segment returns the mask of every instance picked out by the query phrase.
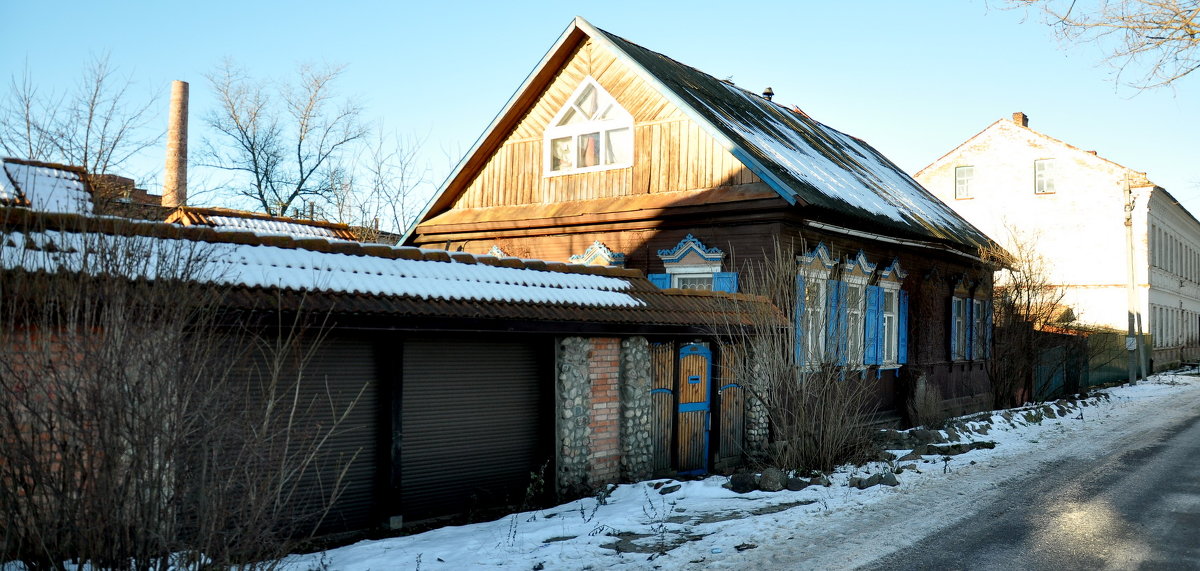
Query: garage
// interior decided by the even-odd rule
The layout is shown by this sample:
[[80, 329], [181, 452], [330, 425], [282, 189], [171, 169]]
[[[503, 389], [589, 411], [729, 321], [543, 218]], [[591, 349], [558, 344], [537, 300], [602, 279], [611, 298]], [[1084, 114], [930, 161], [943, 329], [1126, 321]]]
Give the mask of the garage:
[[554, 473], [551, 362], [553, 339], [494, 334], [486, 338], [443, 337], [406, 339], [403, 343], [399, 438], [401, 512], [406, 524], [435, 517], [472, 513], [491, 506], [518, 505], [523, 501], [533, 473], [543, 470], [548, 477]]

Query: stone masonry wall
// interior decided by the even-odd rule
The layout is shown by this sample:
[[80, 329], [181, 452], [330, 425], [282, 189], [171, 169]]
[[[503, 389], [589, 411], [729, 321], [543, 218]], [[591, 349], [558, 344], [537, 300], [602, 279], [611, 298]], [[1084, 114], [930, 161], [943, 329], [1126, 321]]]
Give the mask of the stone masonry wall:
[[652, 366], [648, 342], [643, 336], [622, 340], [621, 347], [621, 474], [625, 480], [632, 481], [647, 479], [653, 476], [653, 445], [650, 437], [652, 400], [650, 391], [652, 386], [651, 370]]
[[557, 402], [558, 420], [556, 429], [559, 448], [557, 462], [557, 486], [559, 494], [566, 497], [581, 495], [590, 491], [589, 480], [590, 465], [589, 458], [591, 453], [589, 441], [590, 428], [591, 392], [588, 374], [590, 342], [585, 338], [569, 337], [561, 340], [558, 347], [557, 363]]

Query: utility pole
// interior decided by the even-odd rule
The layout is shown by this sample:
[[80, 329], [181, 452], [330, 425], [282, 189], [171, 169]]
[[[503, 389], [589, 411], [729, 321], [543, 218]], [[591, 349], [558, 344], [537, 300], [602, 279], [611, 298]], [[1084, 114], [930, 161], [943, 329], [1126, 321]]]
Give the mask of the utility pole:
[[1135, 385], [1137, 380], [1139, 348], [1141, 344], [1138, 333], [1140, 317], [1136, 289], [1136, 270], [1134, 260], [1134, 245], [1132, 224], [1134, 207], [1134, 201], [1127, 173], [1124, 180], [1125, 216], [1126, 238], [1127, 246], [1126, 251], [1128, 279], [1127, 291], [1128, 295], [1128, 334], [1126, 340], [1126, 347], [1128, 355], [1128, 380], [1130, 385]]

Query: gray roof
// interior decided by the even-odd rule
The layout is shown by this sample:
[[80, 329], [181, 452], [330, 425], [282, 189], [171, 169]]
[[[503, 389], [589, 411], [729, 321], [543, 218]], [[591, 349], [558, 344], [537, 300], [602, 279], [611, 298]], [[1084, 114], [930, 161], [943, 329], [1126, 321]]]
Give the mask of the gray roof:
[[808, 117], [805, 113], [773, 102], [668, 57], [591, 26], [577, 18], [577, 25], [611, 46], [655, 80], [668, 96], [713, 134], [729, 143], [731, 152], [790, 203], [813, 208], [837, 219], [850, 219], [868, 223], [871, 231], [947, 241], [975, 249], [992, 245], [991, 240], [870, 145]]

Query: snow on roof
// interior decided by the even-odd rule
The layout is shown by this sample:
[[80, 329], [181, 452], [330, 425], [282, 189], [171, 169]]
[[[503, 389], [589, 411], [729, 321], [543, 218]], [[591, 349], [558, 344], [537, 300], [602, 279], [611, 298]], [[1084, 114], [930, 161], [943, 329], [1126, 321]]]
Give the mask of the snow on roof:
[[102, 272], [97, 263], [85, 266], [85, 253], [103, 249], [107, 251], [146, 252], [144, 264], [126, 267], [127, 277], [153, 279], [172, 276], [172, 265], [182, 256], [193, 256], [205, 262], [201, 270], [186, 276], [199, 282], [220, 285], [273, 288], [303, 292], [328, 292], [390, 296], [404, 296], [426, 299], [572, 304], [600, 307], [637, 306], [645, 304], [623, 291], [631, 288], [627, 280], [608, 276], [442, 261], [402, 259], [272, 246], [266, 244], [214, 243], [136, 235], [111, 235], [46, 230], [9, 232], [0, 248], [0, 269]]
[[331, 229], [307, 224], [278, 220], [229, 216], [208, 216], [207, 218], [213, 223], [213, 227], [219, 230], [225, 229], [248, 230], [261, 235], [280, 235], [307, 236], [337, 239], [344, 239], [340, 233]]
[[79, 169], [43, 163], [6, 158], [3, 162], [3, 176], [0, 176], [0, 202], [16, 203], [43, 212], [86, 214], [93, 212], [92, 196]]
[[197, 225], [210, 227], [218, 231], [249, 231], [261, 236], [278, 236], [315, 237], [338, 240], [357, 241], [357, 237], [352, 229], [347, 225], [318, 220], [310, 220], [272, 216], [261, 213], [213, 207], [201, 207], [183, 206], [177, 208], [167, 216], [166, 222], [188, 226]]
[[710, 127], [718, 140], [727, 139], [732, 145], [731, 152], [787, 200], [918, 236], [945, 240], [975, 248], [991, 246], [991, 240], [872, 147], [862, 141], [817, 122], [801, 112], [787, 108], [614, 35], [591, 27], [584, 22], [581, 27], [612, 46], [641, 68], [699, 123]]

